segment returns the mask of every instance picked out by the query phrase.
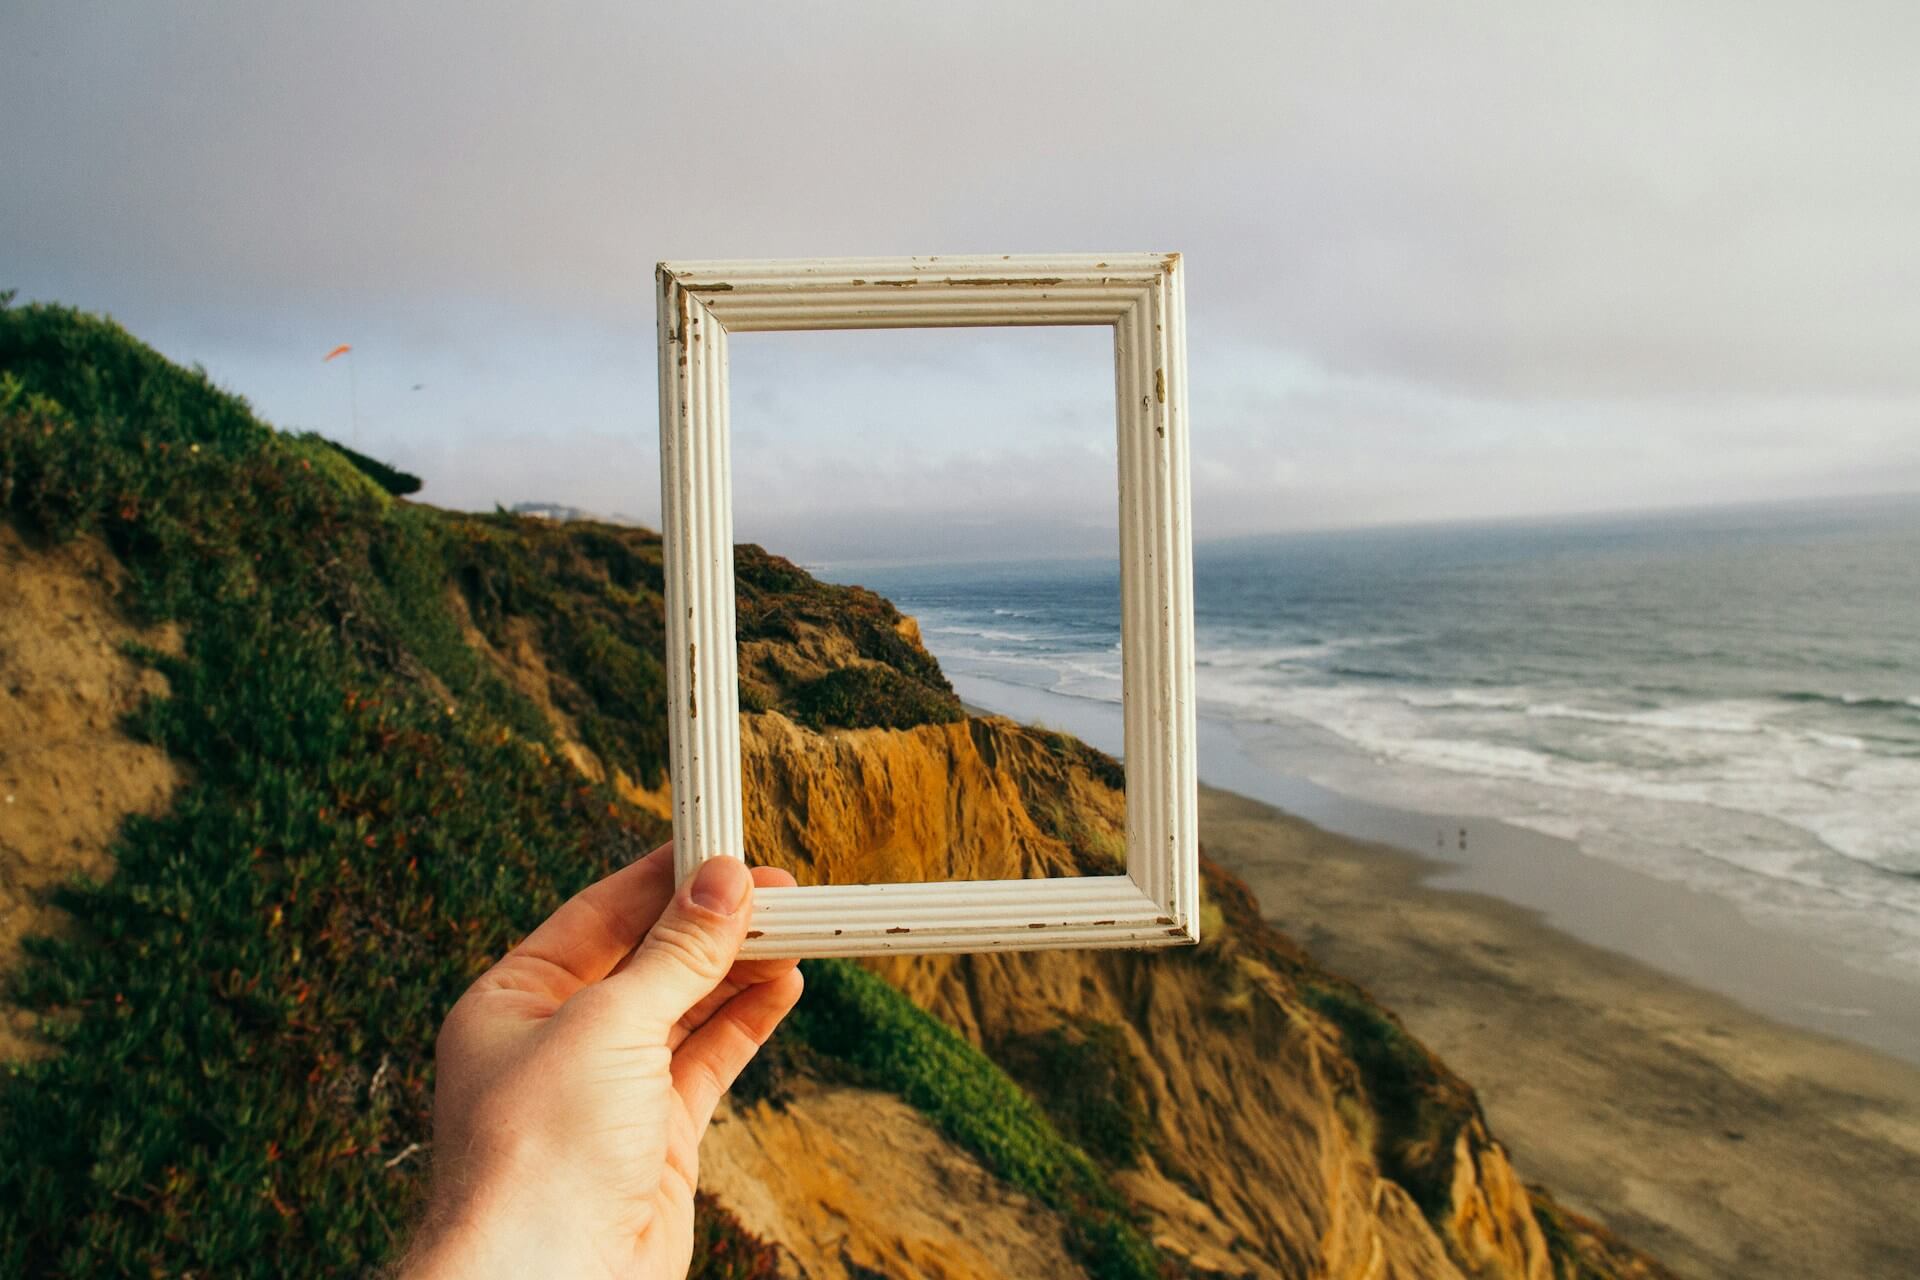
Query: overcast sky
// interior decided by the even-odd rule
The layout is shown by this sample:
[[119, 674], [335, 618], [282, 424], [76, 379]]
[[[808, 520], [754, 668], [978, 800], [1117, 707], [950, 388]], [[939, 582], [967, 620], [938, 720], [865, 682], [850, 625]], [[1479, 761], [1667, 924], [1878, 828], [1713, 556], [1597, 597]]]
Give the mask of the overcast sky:
[[[658, 520], [652, 268], [658, 258], [1177, 249], [1187, 257], [1196, 526], [1202, 538], [1293, 527], [1920, 490], [1920, 4], [1890, 3], [1047, 5], [363, 5], [332, 0], [323, 6], [6, 4], [0, 11], [0, 287], [109, 312], [175, 359], [199, 362], [277, 425], [351, 435], [348, 369], [320, 356], [352, 342], [361, 447], [424, 474], [427, 500], [469, 508], [536, 498]], [[1108, 343], [1098, 330], [742, 336], [734, 350], [738, 533], [808, 559], [938, 550], [1000, 554], [1098, 547], [1114, 523]]]

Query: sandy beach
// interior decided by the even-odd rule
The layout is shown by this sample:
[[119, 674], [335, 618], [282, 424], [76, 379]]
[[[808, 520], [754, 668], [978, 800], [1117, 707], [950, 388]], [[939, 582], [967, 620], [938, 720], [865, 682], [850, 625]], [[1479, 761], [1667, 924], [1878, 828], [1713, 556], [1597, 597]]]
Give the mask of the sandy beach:
[[[1727, 903], [1582, 854], [1571, 843], [1481, 817], [1420, 814], [1356, 800], [1271, 770], [1232, 725], [1200, 718], [1202, 850], [1249, 883], [1270, 919], [1334, 970], [1363, 983], [1476, 1088], [1496, 1135], [1508, 1145], [1520, 1172], [1689, 1277], [1907, 1280], [1920, 1275], [1920, 993], [1908, 984], [1853, 968], [1796, 936], [1754, 925]], [[955, 680], [970, 705], [1068, 730], [1110, 751], [1119, 747], [1119, 708], [986, 681]]]
[[1788, 1026], [1618, 953], [1584, 942], [1545, 923], [1541, 913], [1486, 895], [1428, 883], [1456, 869], [1448, 863], [1338, 836], [1254, 800], [1209, 787], [1202, 792], [1201, 831], [1207, 854], [1247, 880], [1273, 920], [1334, 969], [1363, 982], [1477, 1089], [1495, 1132], [1509, 1145], [1519, 1170], [1690, 1277], [1908, 1277], [1920, 1275], [1920, 1068], [1862, 1046]]

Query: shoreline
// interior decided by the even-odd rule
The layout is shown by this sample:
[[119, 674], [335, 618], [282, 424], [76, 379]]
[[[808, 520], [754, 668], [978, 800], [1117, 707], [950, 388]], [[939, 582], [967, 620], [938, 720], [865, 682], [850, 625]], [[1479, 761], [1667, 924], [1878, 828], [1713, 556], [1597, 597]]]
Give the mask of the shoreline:
[[[1472, 1087], [1518, 1171], [1687, 1277], [1920, 1276], [1920, 1027], [1920, 1000], [1903, 984], [1862, 974], [1794, 939], [1746, 922], [1731, 905], [1588, 856], [1545, 835], [1468, 818], [1468, 861], [1460, 861], [1456, 822], [1445, 858], [1392, 839], [1454, 820], [1371, 806], [1265, 770], [1221, 721], [1201, 721], [1200, 829], [1206, 854], [1249, 884], [1268, 919], [1334, 970], [1368, 988]], [[968, 704], [1074, 733], [1103, 748], [1118, 746], [1118, 708], [961, 678], [954, 682]], [[1858, 981], [1885, 983], [1879, 1046], [1832, 1030], [1798, 1003], [1810, 992]], [[1738, 973], [1739, 982], [1704, 983], [1679, 970], [1709, 962]]]
[[1625, 955], [1570, 936], [1534, 911], [1485, 893], [1435, 885], [1433, 859], [1332, 834], [1257, 800], [1204, 786], [1199, 819], [1210, 857], [1243, 879], [1260, 899], [1265, 916], [1330, 968], [1364, 985], [1474, 1088], [1493, 1130], [1523, 1175], [1688, 1277], [1920, 1276], [1920, 1068], [1860, 1045], [1786, 1025]]
[[[1234, 723], [1202, 715], [1198, 727], [1201, 783], [1272, 807], [1336, 837], [1418, 860], [1422, 869], [1415, 883], [1429, 890], [1474, 894], [1535, 913], [1544, 924], [1574, 940], [1626, 958], [1788, 1026], [1843, 1040], [1920, 1067], [1920, 985], [1861, 969], [1800, 934], [1752, 921], [1723, 898], [1588, 855], [1570, 840], [1476, 815], [1422, 813], [1363, 800], [1273, 770], [1252, 755]], [[1070, 732], [1116, 755], [1121, 744], [1120, 707], [978, 677], [949, 676], [968, 705]], [[1270, 915], [1277, 906], [1262, 895]]]

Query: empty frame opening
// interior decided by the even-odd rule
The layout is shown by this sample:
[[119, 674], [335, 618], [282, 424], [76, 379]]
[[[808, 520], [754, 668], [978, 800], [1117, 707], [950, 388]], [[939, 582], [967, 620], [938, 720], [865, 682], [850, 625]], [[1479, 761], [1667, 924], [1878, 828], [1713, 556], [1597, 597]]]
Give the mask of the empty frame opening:
[[792, 590], [777, 561], [743, 553], [738, 568], [744, 830], [749, 859], [808, 868], [815, 883], [865, 884], [1123, 874], [1125, 859], [1124, 783], [1117, 762], [1121, 738], [1119, 515], [1112, 328], [1093, 326], [733, 334], [729, 345], [734, 538], [795, 562], [825, 585], [813, 592]]

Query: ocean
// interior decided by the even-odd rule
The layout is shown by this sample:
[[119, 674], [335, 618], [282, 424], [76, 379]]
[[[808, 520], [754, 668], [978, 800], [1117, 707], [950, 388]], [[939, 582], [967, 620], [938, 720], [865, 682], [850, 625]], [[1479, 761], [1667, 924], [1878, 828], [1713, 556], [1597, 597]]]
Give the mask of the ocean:
[[[1920, 981], [1920, 498], [1759, 506], [1686, 513], [1307, 533], [1201, 545], [1194, 554], [1199, 713], [1226, 725], [1262, 766], [1353, 798], [1429, 814], [1491, 817], [1572, 841], [1581, 852], [1727, 899], [1757, 922], [1796, 930], [1858, 966]], [[1118, 569], [1110, 559], [986, 564], [821, 566], [824, 575], [873, 587], [918, 618], [927, 644], [966, 695], [992, 709], [1024, 690], [1107, 705], [1120, 702]]]

